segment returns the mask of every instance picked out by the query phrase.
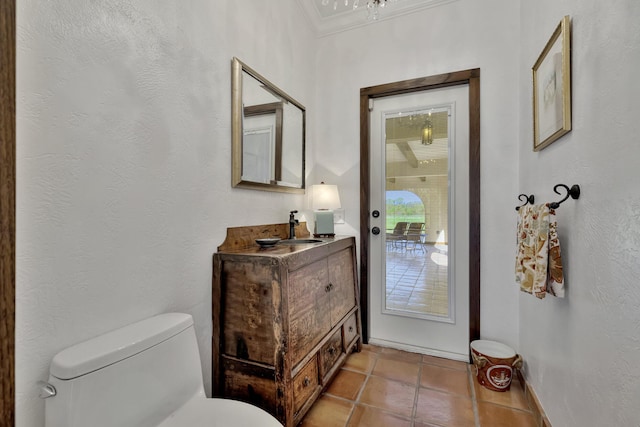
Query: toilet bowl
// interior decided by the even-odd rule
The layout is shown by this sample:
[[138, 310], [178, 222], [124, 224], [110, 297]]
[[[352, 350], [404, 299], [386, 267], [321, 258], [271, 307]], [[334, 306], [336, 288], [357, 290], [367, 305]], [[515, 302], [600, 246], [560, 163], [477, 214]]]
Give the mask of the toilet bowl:
[[138, 322], [65, 349], [56, 355], [51, 362], [48, 382], [42, 384], [41, 397], [45, 398], [45, 427], [179, 427], [198, 426], [219, 427], [283, 427], [274, 417], [262, 409], [247, 403], [227, 399], [207, 398], [204, 392], [201, 365], [192, 316], [180, 313], [168, 313]]
[[171, 415], [161, 423], [158, 427], [172, 427], [195, 426], [220, 427], [261, 427], [282, 426], [277, 420], [260, 408], [242, 402], [226, 399], [207, 398], [203, 399], [193, 399]]

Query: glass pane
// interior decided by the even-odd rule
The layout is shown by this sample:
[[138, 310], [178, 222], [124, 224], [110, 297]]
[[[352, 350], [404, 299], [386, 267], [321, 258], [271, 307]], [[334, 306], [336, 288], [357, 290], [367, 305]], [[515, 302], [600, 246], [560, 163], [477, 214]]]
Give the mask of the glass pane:
[[448, 250], [449, 150], [449, 108], [428, 108], [415, 111], [398, 111], [385, 114], [385, 151], [386, 201], [385, 215], [386, 233], [386, 273], [385, 311], [410, 316], [444, 318], [449, 316]]

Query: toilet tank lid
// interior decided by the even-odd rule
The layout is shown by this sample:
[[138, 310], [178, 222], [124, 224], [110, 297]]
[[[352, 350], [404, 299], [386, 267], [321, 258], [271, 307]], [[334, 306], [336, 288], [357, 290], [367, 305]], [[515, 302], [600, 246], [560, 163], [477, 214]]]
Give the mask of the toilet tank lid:
[[139, 353], [183, 331], [193, 325], [193, 320], [191, 315], [180, 313], [168, 313], [149, 318], [104, 334], [68, 348], [60, 352], [53, 358], [50, 368], [50, 374], [58, 379], [67, 380], [75, 378], [97, 370]]

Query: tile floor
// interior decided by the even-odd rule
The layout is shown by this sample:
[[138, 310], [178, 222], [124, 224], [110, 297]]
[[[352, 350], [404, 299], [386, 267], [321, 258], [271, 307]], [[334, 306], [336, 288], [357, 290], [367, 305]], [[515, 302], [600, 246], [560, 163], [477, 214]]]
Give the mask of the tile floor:
[[519, 383], [514, 381], [509, 392], [493, 392], [477, 384], [473, 365], [439, 358], [369, 345], [365, 345], [360, 353], [351, 354], [343, 367], [329, 387], [307, 414], [301, 423], [300, 427], [437, 427], [535, 427], [539, 425], [529, 408], [524, 394]]
[[386, 307], [390, 310], [400, 310], [440, 316], [448, 316], [448, 279], [447, 272], [448, 268], [447, 245], [439, 244], [423, 244], [419, 246], [421, 250], [412, 250], [387, 248], [386, 255]]

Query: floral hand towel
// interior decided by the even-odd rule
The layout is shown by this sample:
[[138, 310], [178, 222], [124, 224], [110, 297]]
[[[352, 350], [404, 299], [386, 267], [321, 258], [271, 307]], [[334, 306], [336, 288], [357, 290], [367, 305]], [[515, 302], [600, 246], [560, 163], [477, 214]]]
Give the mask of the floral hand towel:
[[520, 286], [521, 291], [533, 294], [539, 298], [544, 298], [548, 292], [557, 297], [564, 297], [564, 282], [559, 242], [557, 232], [557, 224], [554, 210], [549, 208], [548, 204], [523, 206], [519, 209], [518, 228], [518, 250], [516, 258], [516, 281]]

